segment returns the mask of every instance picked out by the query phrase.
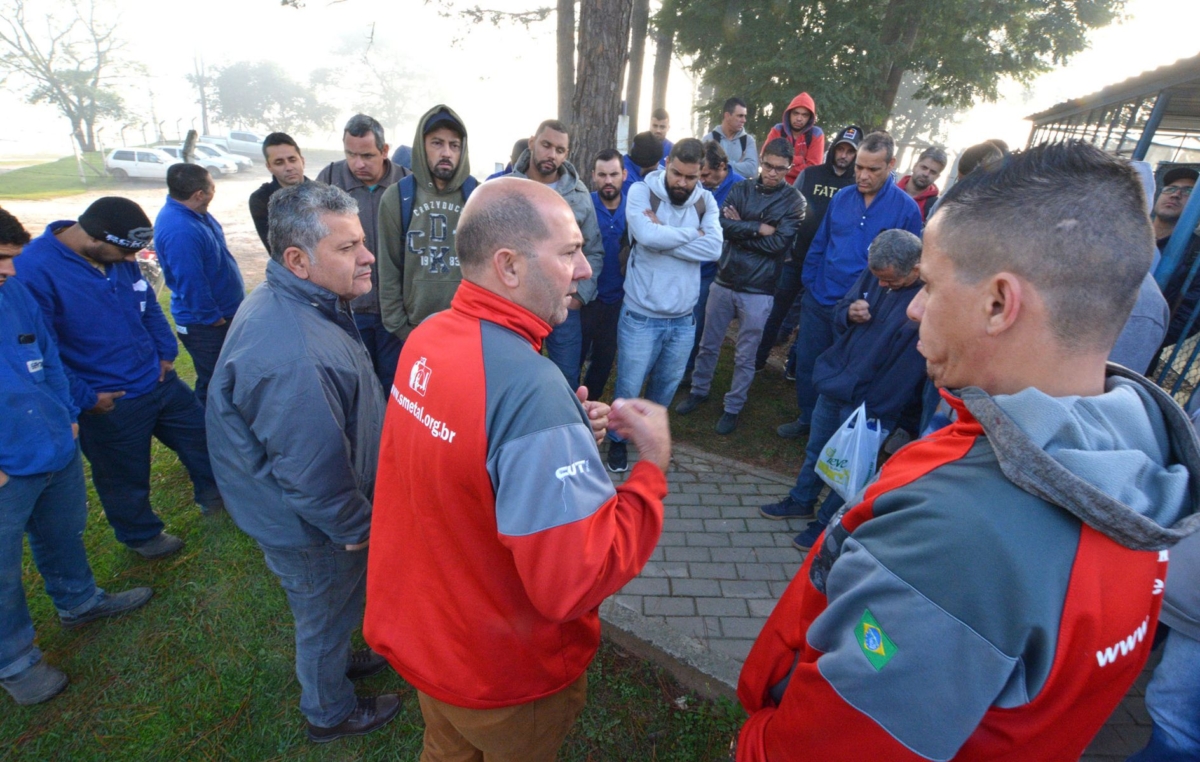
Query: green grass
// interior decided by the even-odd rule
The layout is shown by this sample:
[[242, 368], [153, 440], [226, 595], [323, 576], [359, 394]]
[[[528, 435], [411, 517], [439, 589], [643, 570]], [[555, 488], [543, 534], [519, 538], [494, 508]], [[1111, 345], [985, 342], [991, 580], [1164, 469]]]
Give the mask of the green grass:
[[116, 182], [105, 174], [103, 156], [97, 152], [84, 154], [84, 172], [87, 184], [81, 183], [75, 157], [69, 156], [54, 161], [13, 170], [0, 175], [0, 199], [31, 199], [50, 198], [80, 194], [90, 190], [115, 186]]
[[[98, 584], [115, 591], [138, 585], [153, 585], [157, 595], [143, 610], [71, 632], [62, 630], [27, 550], [22, 565], [32, 617], [47, 661], [68, 673], [72, 683], [65, 693], [42, 705], [21, 708], [0, 695], [0, 760], [413, 760], [418, 756], [423, 728], [415, 692], [390, 670], [362, 682], [363, 694], [396, 691], [403, 698], [402, 714], [387, 727], [369, 736], [318, 747], [306, 741], [294, 668], [293, 626], [284, 595], [255, 544], [226, 517], [202, 518], [192, 502], [189, 478], [173, 453], [155, 442], [152, 472], [152, 503], [171, 531], [188, 541], [185, 550], [160, 562], [145, 562], [115, 541], [93, 492], [89, 492], [89, 520], [84, 539]], [[560, 759], [570, 762], [620, 760], [723, 761], [744, 715], [732, 702], [709, 703], [687, 692], [664, 671], [606, 642], [589, 670], [589, 704], [565, 744]], [[186, 380], [194, 376], [186, 352], [181, 354], [176, 368]]]

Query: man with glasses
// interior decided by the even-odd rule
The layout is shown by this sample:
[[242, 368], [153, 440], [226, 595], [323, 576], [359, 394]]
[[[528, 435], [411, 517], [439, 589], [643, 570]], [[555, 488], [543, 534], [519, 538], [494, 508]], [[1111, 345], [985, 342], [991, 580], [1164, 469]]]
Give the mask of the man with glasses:
[[[802, 298], [800, 327], [796, 342], [796, 388], [800, 416], [794, 421], [779, 427], [776, 432], [783, 438], [796, 438], [808, 433], [817, 396], [812, 383], [813, 368], [817, 357], [834, 342], [833, 308], [868, 266], [868, 246], [884, 230], [900, 228], [920, 237], [923, 225], [920, 209], [910, 196], [896, 186], [891, 174], [895, 164], [895, 144], [887, 132], [879, 131], [865, 136], [856, 155], [854, 168], [855, 184], [837, 192], [808, 251], [802, 270], [802, 281], [805, 292]], [[803, 516], [787, 514], [777, 518], [797, 518]]]
[[[1163, 174], [1162, 188], [1154, 204], [1151, 217], [1158, 250], [1164, 251], [1188, 202], [1200, 173], [1195, 169], [1185, 166], [1177, 166]], [[1193, 234], [1182, 259], [1162, 291], [1171, 311], [1171, 319], [1162, 345], [1168, 346], [1177, 342], [1183, 335], [1188, 321], [1200, 300], [1200, 277], [1195, 278], [1185, 292], [1186, 280], [1200, 248], [1200, 236]], [[1196, 319], [1188, 333], [1193, 334], [1200, 330], [1200, 319]]]
[[725, 436], [734, 430], [754, 376], [754, 359], [767, 318], [770, 313], [780, 260], [789, 251], [805, 212], [805, 200], [799, 192], [783, 181], [792, 166], [793, 148], [786, 139], [778, 138], [765, 145], [758, 180], [745, 180], [731, 189], [722, 210], [720, 221], [724, 236], [724, 247], [706, 307], [705, 324], [689, 396], [675, 408], [679, 414], [688, 414], [707, 399], [721, 346], [731, 321], [736, 318], [739, 324], [731, 389], [724, 398], [724, 412], [716, 426], [717, 433]]

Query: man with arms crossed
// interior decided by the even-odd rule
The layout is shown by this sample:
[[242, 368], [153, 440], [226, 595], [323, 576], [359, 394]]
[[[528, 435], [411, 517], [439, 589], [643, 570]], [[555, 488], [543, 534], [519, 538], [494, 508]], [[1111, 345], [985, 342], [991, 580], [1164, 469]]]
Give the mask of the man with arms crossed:
[[1140, 182], [1130, 165], [1080, 141], [1035, 148], [953, 186], [927, 228], [919, 271], [925, 285], [909, 306], [930, 377], [957, 411], [958, 421], [896, 453], [865, 492], [837, 514], [778, 603], [744, 665], [737, 693], [750, 716], [738, 739], [738, 761], [871, 758], [891, 760], [1078, 759], [1142, 670], [1150, 651], [1167, 573], [1168, 548], [1197, 529], [1195, 478], [1200, 477], [1200, 454], [1188, 419], [1169, 396], [1142, 377], [1105, 362], [1138, 294], [1155, 248]]

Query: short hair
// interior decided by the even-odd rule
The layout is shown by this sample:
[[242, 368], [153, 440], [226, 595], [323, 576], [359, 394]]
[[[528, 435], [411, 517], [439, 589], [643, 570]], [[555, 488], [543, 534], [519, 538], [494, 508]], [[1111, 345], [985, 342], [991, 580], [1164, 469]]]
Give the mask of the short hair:
[[570, 138], [569, 128], [561, 121], [556, 119], [547, 119], [540, 123], [534, 134], [534, 138], [538, 136], [547, 128], [566, 135]]
[[889, 229], [880, 233], [870, 245], [868, 249], [868, 265], [871, 270], [876, 271], [892, 268], [897, 276], [907, 276], [919, 262], [922, 249], [921, 239], [907, 230], [899, 229]]
[[739, 106], [743, 108], [748, 108], [746, 102], [742, 99], [738, 97], [730, 97], [723, 103], [723, 113], [733, 113], [735, 108]]
[[990, 169], [1002, 162], [1004, 158], [1004, 154], [996, 145], [989, 141], [969, 147], [959, 156], [958, 174], [964, 177], [973, 173], [976, 169], [981, 167], [986, 170]]
[[715, 170], [722, 166], [728, 166], [728, 157], [725, 151], [719, 142], [715, 140], [709, 140], [704, 143], [704, 157], [703, 162], [706, 167], [711, 170]]
[[880, 130], [870, 133], [864, 137], [862, 142], [858, 148], [859, 153], [864, 151], [874, 153], [881, 151], [886, 151], [886, 161], [890, 161], [894, 158], [895, 152], [895, 142], [891, 135], [885, 131]]
[[996, 138], [985, 141], [993, 145], [1000, 150], [1004, 157], [1012, 154], [1006, 141]]
[[167, 171], [166, 180], [169, 196], [179, 201], [185, 201], [198, 191], [207, 189], [212, 180], [208, 170], [197, 164], [177, 163], [170, 166]]
[[947, 253], [961, 282], [974, 283], [1002, 271], [1013, 272], [1032, 283], [1047, 306], [1053, 333], [1063, 346], [1109, 351], [1129, 316], [1151, 262], [1155, 244], [1141, 182], [1132, 165], [1080, 140], [1043, 145], [1013, 155], [995, 170], [974, 173], [954, 185], [943, 198], [935, 219], [944, 242], [939, 248]]
[[291, 247], [299, 248], [309, 256], [310, 262], [315, 262], [315, 253], [318, 243], [330, 233], [328, 226], [324, 223], [323, 216], [328, 214], [343, 215], [358, 215], [358, 203], [342, 189], [315, 180], [279, 190], [271, 196], [268, 209], [269, 240], [269, 252], [272, 259], [281, 263], [284, 251]]
[[361, 113], [351, 117], [344, 127], [344, 133], [354, 137], [364, 137], [369, 133], [373, 134], [376, 149], [382, 152], [386, 143], [384, 128], [377, 120], [370, 116]]
[[267, 148], [282, 145], [287, 145], [296, 149], [296, 152], [302, 156], [301, 150], [295, 140], [289, 134], [282, 132], [271, 132], [264, 140], [262, 146], [262, 152], [265, 160], [268, 159]]
[[24, 246], [31, 240], [31, 236], [15, 216], [0, 207], [0, 245]]
[[651, 113], [651, 119], [656, 120], [669, 120], [669, 113], [665, 109], [660, 107], [655, 109]]
[[598, 152], [593, 161], [593, 168], [597, 163], [606, 162], [614, 160], [622, 160], [622, 154], [614, 148], [606, 148]]
[[774, 139], [767, 143], [763, 150], [763, 155], [770, 155], [779, 157], [787, 160], [789, 164], [793, 161], [794, 155], [793, 147], [790, 140], [781, 137]]
[[515, 165], [521, 156], [529, 147], [529, 138], [521, 138], [514, 143], [510, 157], [511, 163]]
[[535, 245], [549, 237], [549, 229], [535, 203], [522, 192], [512, 192], [481, 202], [475, 196], [465, 207], [456, 231], [455, 244], [461, 267], [467, 269], [483, 266], [496, 251], [502, 248], [512, 249], [527, 257], [534, 256]]
[[674, 144], [668, 156], [668, 161], [673, 160], [688, 164], [698, 164], [704, 159], [704, 147], [700, 140], [693, 138], [684, 138]]
[[929, 159], [940, 164], [944, 167], [948, 164], [948, 156], [942, 148], [935, 146], [931, 146], [922, 151], [918, 158], [918, 162], [925, 159]]

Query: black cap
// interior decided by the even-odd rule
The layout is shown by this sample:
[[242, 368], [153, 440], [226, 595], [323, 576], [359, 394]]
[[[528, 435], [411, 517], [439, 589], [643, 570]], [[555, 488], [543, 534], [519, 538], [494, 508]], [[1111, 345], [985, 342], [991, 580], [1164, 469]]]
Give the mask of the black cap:
[[1193, 168], [1185, 166], [1177, 166], [1167, 171], [1163, 177], [1162, 183], [1164, 187], [1171, 185], [1174, 181], [1184, 178], [1190, 179], [1195, 182], [1200, 176], [1200, 172]]
[[633, 142], [628, 155], [635, 165], [641, 168], [656, 166], [663, 159], [663, 141], [649, 132], [643, 132], [635, 135]]
[[428, 135], [431, 132], [440, 127], [447, 127], [458, 133], [461, 138], [466, 138], [467, 134], [464, 125], [447, 108], [441, 108], [426, 120], [422, 136]]
[[139, 205], [128, 199], [120, 197], [102, 197], [91, 204], [77, 220], [81, 228], [92, 238], [115, 245], [123, 249], [136, 252], [149, 246], [153, 239], [153, 230], [152, 223]]
[[862, 128], [856, 125], [849, 125], [839, 132], [832, 144], [831, 148], [836, 146], [841, 143], [849, 143], [857, 150], [862, 140], [863, 136]]

